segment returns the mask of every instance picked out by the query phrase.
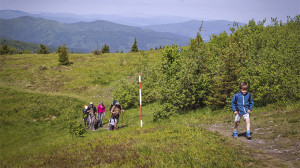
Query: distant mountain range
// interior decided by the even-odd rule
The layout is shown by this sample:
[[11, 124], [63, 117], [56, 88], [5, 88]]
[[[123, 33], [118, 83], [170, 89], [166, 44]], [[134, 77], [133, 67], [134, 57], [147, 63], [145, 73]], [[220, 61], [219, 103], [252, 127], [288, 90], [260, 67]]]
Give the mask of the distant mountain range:
[[[190, 21], [179, 23], [166, 24], [158, 25], [143, 26], [142, 28], [153, 30], [159, 32], [166, 32], [173, 33], [179, 35], [186, 36], [194, 39], [199, 31], [200, 26], [201, 28], [202, 21], [196, 20], [190, 20]], [[217, 20], [215, 21], [204, 21], [202, 27], [201, 31], [201, 35], [204, 40], [205, 41], [209, 41], [212, 34], [216, 34], [222, 33], [225, 31], [229, 34], [231, 33], [229, 28], [233, 26], [233, 22], [224, 20]], [[246, 25], [243, 23], [239, 23], [240, 26]]]
[[41, 13], [35, 14], [17, 10], [0, 10], [0, 19], [10, 19], [25, 16], [30, 16], [38, 18], [43, 18], [49, 20], [54, 20], [63, 23], [67, 23], [86, 22], [90, 22], [100, 20], [104, 20], [116, 23], [121, 24], [132, 26], [143, 26], [161, 24], [175, 23], [189, 21], [187, 20], [191, 20], [191, 18], [176, 16], [152, 16], [143, 14], [139, 14], [109, 15], [92, 14], [86, 15], [80, 15], [68, 13]]
[[[199, 30], [202, 21], [196, 20], [187, 20], [190, 18], [178, 17], [151, 17], [139, 15], [141, 17], [108, 15], [86, 15], [82, 16], [74, 14], [62, 13], [47, 13], [33, 14], [26, 12], [14, 10], [0, 10], [0, 37], [7, 39], [18, 40], [37, 44], [41, 43], [50, 46], [58, 46], [64, 43], [75, 52], [89, 52], [97, 48], [97, 44], [100, 49], [106, 43], [110, 46], [111, 52], [118, 51], [129, 51], [136, 36], [139, 49], [146, 50], [157, 47], [166, 45], [177, 44], [181, 46], [187, 45], [190, 38], [194, 38]], [[211, 35], [225, 32], [230, 33], [229, 29], [234, 23], [230, 21], [221, 20], [217, 21], [204, 21], [201, 33], [202, 37], [205, 41], [209, 41]], [[242, 22], [238, 25], [244, 25]]]
[[181, 46], [187, 45], [189, 41], [189, 38], [169, 33], [161, 33], [150, 30], [146, 30], [138, 27], [128, 26], [105, 21], [83, 22], [68, 24], [60, 23], [56, 21], [49, 20], [27, 16], [11, 19], [0, 19], [0, 37], [7, 39], [11, 39], [16, 40], [39, 44], [40, 43], [50, 46], [59, 46], [64, 43], [71, 49], [77, 49], [87, 53], [97, 48], [97, 42], [100, 49], [105, 43], [110, 46], [111, 52], [118, 51], [122, 51], [129, 52], [136, 36], [138, 48], [142, 50], [148, 50], [148, 49], [166, 45], [177, 44]]

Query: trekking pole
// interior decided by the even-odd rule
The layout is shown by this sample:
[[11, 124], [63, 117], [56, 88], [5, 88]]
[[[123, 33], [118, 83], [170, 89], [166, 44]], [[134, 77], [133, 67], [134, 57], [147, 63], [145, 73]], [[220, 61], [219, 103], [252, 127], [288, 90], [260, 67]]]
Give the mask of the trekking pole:
[[139, 90], [140, 104], [140, 112], [141, 126], [141, 128], [143, 124], [142, 119], [142, 102], [141, 89], [141, 73], [139, 73]]

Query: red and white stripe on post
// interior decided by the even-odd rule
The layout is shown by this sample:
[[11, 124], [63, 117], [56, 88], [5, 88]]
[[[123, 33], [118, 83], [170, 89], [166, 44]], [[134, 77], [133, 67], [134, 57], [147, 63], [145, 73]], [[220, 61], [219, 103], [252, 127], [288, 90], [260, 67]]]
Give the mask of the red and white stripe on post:
[[141, 126], [141, 128], [143, 124], [142, 119], [142, 102], [141, 89], [141, 73], [139, 73], [139, 90], [140, 104], [140, 112]]

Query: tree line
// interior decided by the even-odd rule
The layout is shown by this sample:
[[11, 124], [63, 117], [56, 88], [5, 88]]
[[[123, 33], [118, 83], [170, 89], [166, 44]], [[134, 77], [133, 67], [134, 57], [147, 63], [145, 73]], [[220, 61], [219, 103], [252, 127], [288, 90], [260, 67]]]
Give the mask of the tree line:
[[[230, 101], [235, 93], [239, 92], [239, 83], [243, 81], [247, 81], [256, 106], [263, 106], [268, 104], [277, 103], [283, 104], [288, 101], [298, 101], [300, 97], [299, 90], [300, 54], [299, 50], [300, 28], [300, 15], [293, 18], [288, 17], [286, 25], [272, 17], [272, 22], [269, 26], [264, 26], [266, 20], [256, 22], [252, 20], [246, 25], [241, 27], [236, 23], [231, 29], [232, 33], [229, 35], [225, 32], [218, 35], [212, 35], [210, 42], [204, 43], [199, 32], [195, 38], [190, 40], [189, 45], [179, 50], [178, 47], [172, 46], [166, 47], [162, 52], [162, 61], [156, 65], [152, 65], [148, 64], [146, 54], [143, 55], [143, 60], [138, 71], [142, 73], [143, 79], [143, 104], [158, 102], [158, 107], [154, 111], [153, 121], [161, 119], [167, 118], [171, 115], [206, 106], [215, 109], [222, 109], [229, 110]], [[138, 99], [138, 94], [137, 90], [138, 86], [137, 79], [123, 79], [115, 88], [113, 94], [114, 98], [120, 101], [128, 108], [137, 105]]]
[[[34, 53], [41, 54], [46, 54], [58, 52], [52, 47], [47, 47], [46, 45], [42, 44], [34, 44], [18, 41], [2, 39], [1, 37], [0, 42], [0, 55], [9, 54], [30, 54]], [[110, 48], [108, 44], [106, 42], [101, 49], [100, 51], [97, 43], [97, 47], [95, 50], [91, 51], [92, 54], [97, 55], [103, 54], [106, 53], [110, 53]], [[137, 52], [142, 51], [138, 49], [136, 37], [132, 46], [130, 52]], [[155, 51], [156, 50], [161, 50], [167, 46], [158, 46], [160, 47], [155, 47]], [[116, 53], [123, 53], [123, 51], [116, 51]], [[150, 51], [154, 50], [152, 47], [150, 50]]]

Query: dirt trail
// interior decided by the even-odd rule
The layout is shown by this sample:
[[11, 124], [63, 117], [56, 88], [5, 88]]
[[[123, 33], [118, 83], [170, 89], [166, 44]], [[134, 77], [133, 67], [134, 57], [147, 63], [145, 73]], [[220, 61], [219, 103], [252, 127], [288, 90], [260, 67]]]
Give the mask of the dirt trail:
[[[275, 138], [272, 129], [273, 126], [264, 129], [260, 128], [254, 128], [256, 127], [251, 128], [252, 137], [251, 141], [246, 138], [246, 130], [242, 127], [245, 127], [245, 125], [242, 121], [239, 127], [237, 142], [238, 140], [245, 144], [249, 147], [257, 152], [254, 157], [258, 158], [265, 157], [272, 157], [277, 162], [289, 167], [293, 168], [300, 167], [300, 142], [297, 140], [292, 140], [279, 134]], [[200, 125], [210, 131], [219, 133], [225, 136], [233, 139], [232, 135], [233, 129], [233, 124], [225, 123], [214, 123], [216, 124], [204, 125]]]

